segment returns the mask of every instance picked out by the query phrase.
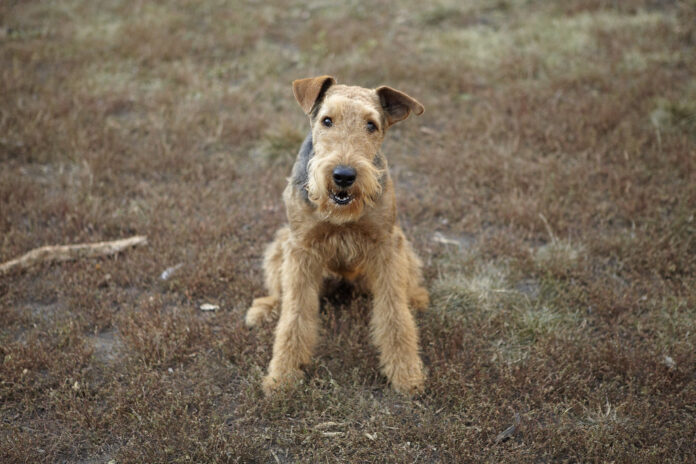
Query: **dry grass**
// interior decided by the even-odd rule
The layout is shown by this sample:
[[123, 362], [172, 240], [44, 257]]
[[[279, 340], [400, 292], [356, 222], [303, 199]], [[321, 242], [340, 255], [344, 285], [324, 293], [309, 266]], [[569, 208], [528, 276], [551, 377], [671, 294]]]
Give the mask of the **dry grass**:
[[[0, 279], [0, 462], [683, 462], [696, 460], [696, 92], [696, 4], [692, 1], [440, 1], [435, 3], [313, 2], [288, 7], [285, 2], [59, 2], [2, 2], [0, 11], [0, 262], [42, 245], [114, 239], [133, 234], [148, 235], [149, 245], [112, 258], [60, 264]], [[258, 384], [270, 356], [272, 328], [250, 333], [241, 320], [252, 297], [262, 294], [260, 260], [263, 247], [284, 218], [279, 197], [306, 124], [288, 85], [293, 78], [332, 73], [342, 82], [400, 87], [425, 103], [428, 113], [394, 128], [385, 146], [397, 185], [402, 223], [424, 259], [434, 304], [418, 319], [429, 378], [424, 395], [411, 401], [392, 394], [377, 373], [376, 354], [367, 339], [368, 300], [342, 292], [323, 302], [323, 344], [302, 385], [285, 397], [264, 400]], [[221, 305], [213, 314], [197, 309], [205, 302]], [[165, 269], [180, 264], [167, 281], [158, 278]]]

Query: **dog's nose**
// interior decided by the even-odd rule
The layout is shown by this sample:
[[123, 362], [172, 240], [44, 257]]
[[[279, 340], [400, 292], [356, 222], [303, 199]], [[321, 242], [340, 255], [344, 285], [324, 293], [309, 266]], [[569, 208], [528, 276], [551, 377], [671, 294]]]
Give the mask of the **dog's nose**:
[[350, 187], [355, 181], [357, 173], [354, 168], [346, 166], [341, 165], [334, 167], [333, 174], [333, 179], [337, 186], [345, 188]]

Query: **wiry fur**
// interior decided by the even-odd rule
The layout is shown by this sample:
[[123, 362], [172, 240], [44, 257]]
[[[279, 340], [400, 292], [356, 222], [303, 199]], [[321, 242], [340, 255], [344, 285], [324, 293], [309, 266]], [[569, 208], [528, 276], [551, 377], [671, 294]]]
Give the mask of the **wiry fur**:
[[[379, 151], [386, 129], [392, 124], [406, 118], [411, 111], [422, 114], [423, 105], [402, 93], [384, 86], [375, 90], [337, 85], [330, 76], [293, 82], [295, 97], [310, 118], [312, 129], [302, 146], [289, 183], [283, 194], [289, 224], [279, 230], [265, 253], [264, 266], [268, 296], [255, 299], [246, 316], [247, 325], [252, 326], [269, 317], [280, 303], [281, 311], [275, 334], [272, 358], [263, 388], [268, 393], [301, 375], [300, 367], [309, 362], [317, 340], [319, 325], [318, 311], [320, 289], [325, 276], [337, 276], [363, 284], [373, 297], [371, 324], [372, 338], [379, 350], [381, 369], [395, 389], [402, 392], [412, 392], [422, 388], [424, 380], [423, 368], [418, 352], [418, 331], [408, 306], [421, 309], [428, 305], [428, 293], [421, 285], [421, 263], [397, 222], [395, 195], [386, 160]], [[352, 166], [357, 173], [355, 183], [347, 189], [352, 199], [348, 205], [339, 205], [330, 196], [338, 189], [331, 174], [337, 165]], [[376, 124], [377, 130], [371, 133], [365, 128], [368, 120]], [[334, 124], [326, 128], [320, 121], [329, 116]]]

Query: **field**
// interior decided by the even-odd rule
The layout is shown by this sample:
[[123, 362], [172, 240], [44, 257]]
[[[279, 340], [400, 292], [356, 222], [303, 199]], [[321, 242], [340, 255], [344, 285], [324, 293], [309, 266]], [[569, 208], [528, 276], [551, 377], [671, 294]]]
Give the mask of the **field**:
[[[696, 1], [634, 0], [370, 2], [192, 1], [9, 1], [0, 2], [0, 263], [43, 245], [91, 242], [146, 234], [149, 243], [104, 259], [83, 259], [0, 276], [0, 461], [4, 463], [256, 462], [263, 463], [318, 462], [695, 462], [696, 453]], [[419, 98], [427, 112], [391, 128], [383, 147], [396, 185], [401, 224], [423, 260], [432, 305], [417, 317], [428, 378], [425, 393], [410, 399], [392, 392], [378, 370], [376, 349], [368, 342], [369, 297], [342, 288], [322, 299], [322, 339], [303, 382], [285, 394], [266, 400], [260, 387], [272, 346], [273, 324], [248, 331], [242, 319], [252, 299], [263, 294], [261, 260], [264, 247], [285, 219], [280, 196], [308, 124], [291, 92], [292, 79], [332, 73], [340, 82], [371, 87], [386, 84]], [[220, 306], [217, 311], [201, 311], [204, 302]]]

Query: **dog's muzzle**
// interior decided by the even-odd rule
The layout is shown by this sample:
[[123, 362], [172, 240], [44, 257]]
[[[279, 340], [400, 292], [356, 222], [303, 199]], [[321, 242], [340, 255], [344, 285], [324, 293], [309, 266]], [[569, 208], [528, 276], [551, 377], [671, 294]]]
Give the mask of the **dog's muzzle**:
[[331, 192], [329, 195], [332, 201], [341, 206], [349, 204], [352, 201], [353, 197], [348, 191], [343, 190], [341, 191]]
[[355, 169], [349, 166], [339, 165], [333, 169], [332, 175], [334, 183], [339, 189], [330, 191], [330, 197], [336, 204], [341, 206], [349, 204], [354, 197], [346, 190], [356, 181], [357, 173]]
[[356, 181], [357, 173], [355, 169], [351, 167], [342, 165], [339, 165], [334, 168], [333, 173], [333, 179], [335, 184], [340, 188], [348, 188]]

